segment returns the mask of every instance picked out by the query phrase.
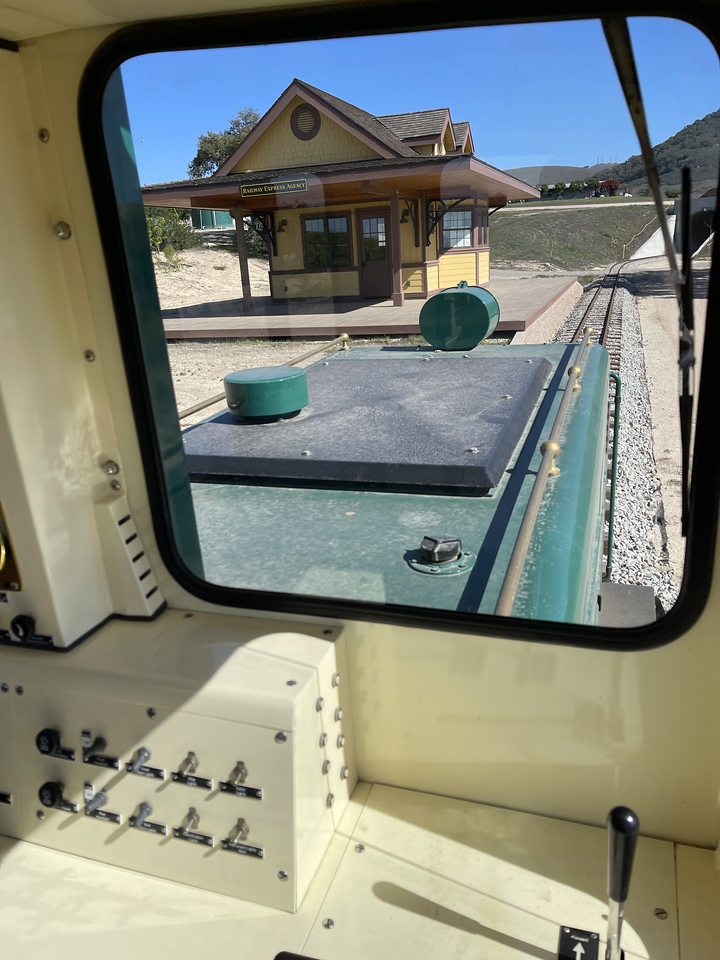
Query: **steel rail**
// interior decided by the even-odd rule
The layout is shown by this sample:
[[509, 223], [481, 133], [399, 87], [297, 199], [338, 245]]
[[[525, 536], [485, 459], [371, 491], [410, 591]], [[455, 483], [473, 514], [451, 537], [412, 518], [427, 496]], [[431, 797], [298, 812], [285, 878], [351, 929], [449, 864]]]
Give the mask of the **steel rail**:
[[[315, 348], [287, 362], [285, 365], [292, 366], [297, 364], [317, 354], [337, 345], [341, 349], [348, 350], [349, 335], [344, 333], [331, 341]], [[213, 405], [225, 399], [225, 393], [223, 392], [212, 397], [197, 403], [179, 412], [178, 417], [180, 422], [195, 413]]]
[[582, 372], [581, 364], [593, 330], [588, 327], [572, 361], [567, 370], [568, 381], [548, 439], [541, 444], [540, 449], [542, 457], [513, 548], [494, 612], [497, 616], [510, 616], [538, 514], [548, 477], [559, 475], [560, 471], [554, 462], [561, 449], [558, 441], [572, 395], [579, 388], [578, 380]]

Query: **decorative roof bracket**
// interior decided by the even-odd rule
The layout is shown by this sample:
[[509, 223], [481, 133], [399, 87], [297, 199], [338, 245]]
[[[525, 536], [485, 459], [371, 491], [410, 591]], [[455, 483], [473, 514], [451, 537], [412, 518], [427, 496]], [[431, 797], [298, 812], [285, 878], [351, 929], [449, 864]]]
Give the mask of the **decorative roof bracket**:
[[447, 204], [443, 199], [438, 199], [426, 200], [425, 204], [426, 208], [426, 217], [427, 237], [426, 246], [430, 246], [430, 238], [438, 224], [445, 214], [464, 202], [470, 198], [462, 198]]
[[417, 199], [408, 199], [402, 198], [402, 202], [406, 205], [401, 215], [400, 223], [406, 223], [410, 219], [414, 228], [414, 243], [415, 247], [420, 247], [419, 216], [419, 205]]

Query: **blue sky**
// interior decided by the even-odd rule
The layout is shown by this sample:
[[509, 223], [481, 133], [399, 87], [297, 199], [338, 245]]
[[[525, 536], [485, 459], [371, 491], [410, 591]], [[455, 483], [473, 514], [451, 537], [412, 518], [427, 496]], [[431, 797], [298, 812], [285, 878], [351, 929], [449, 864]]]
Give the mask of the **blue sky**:
[[[222, 131], [240, 108], [251, 107], [263, 115], [295, 76], [377, 115], [449, 106], [454, 121], [470, 121], [477, 156], [502, 169], [541, 164], [581, 165], [624, 160], [639, 150], [598, 21], [454, 30], [441, 32], [150, 55], [127, 62], [122, 69], [141, 183], [156, 183], [186, 178], [186, 166], [195, 154], [198, 136], [210, 130]], [[636, 19], [630, 25], [652, 140], [656, 144], [720, 106], [718, 58], [709, 41], [693, 27], [676, 20]]]

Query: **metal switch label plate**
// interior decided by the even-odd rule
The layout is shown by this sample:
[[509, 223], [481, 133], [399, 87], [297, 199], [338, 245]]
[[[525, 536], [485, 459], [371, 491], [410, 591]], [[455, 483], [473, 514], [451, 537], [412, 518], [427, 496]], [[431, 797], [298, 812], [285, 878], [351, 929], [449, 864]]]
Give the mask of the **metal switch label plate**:
[[214, 847], [214, 838], [211, 836], [193, 832], [181, 827], [173, 828], [173, 837], [195, 844], [204, 845], [211, 847]]
[[212, 790], [212, 779], [203, 778], [192, 775], [187, 775], [176, 772], [172, 772], [172, 782], [180, 783], [192, 787], [209, 790]]
[[223, 850], [254, 858], [260, 859], [264, 859], [264, 848], [250, 845], [236, 841], [224, 839], [222, 845]]
[[119, 760], [116, 758], [100, 755], [93, 755], [87, 758], [82, 761], [86, 764], [92, 765], [104, 768], [119, 769]]
[[122, 821], [122, 816], [121, 814], [109, 812], [101, 809], [98, 809], [86, 814], [86, 816], [106, 822], [112, 823], [116, 825], [121, 825]]
[[143, 765], [136, 771], [131, 769], [131, 764], [129, 761], [126, 765], [127, 772], [140, 776], [165, 781], [165, 770], [161, 768], [157, 768]]
[[73, 803], [66, 800], [61, 800], [57, 805], [57, 809], [67, 813], [78, 814], [78, 805]]
[[227, 781], [224, 781], [220, 783], [220, 791], [226, 793], [239, 797], [248, 798], [256, 800], [263, 800], [263, 792], [262, 788], [256, 788], [247, 786], [243, 784], [233, 784]]
[[598, 933], [562, 926], [560, 930], [560, 936], [558, 950], [558, 960], [598, 960], [599, 948], [599, 937]]

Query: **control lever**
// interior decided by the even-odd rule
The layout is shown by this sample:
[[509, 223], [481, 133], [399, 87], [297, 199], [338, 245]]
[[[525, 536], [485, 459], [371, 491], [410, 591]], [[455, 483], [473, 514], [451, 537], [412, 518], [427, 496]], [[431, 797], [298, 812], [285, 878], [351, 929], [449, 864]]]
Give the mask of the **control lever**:
[[85, 805], [85, 812], [88, 816], [100, 807], [105, 805], [108, 801], [108, 795], [102, 790], [94, 794], [94, 795]]
[[129, 772], [137, 774], [142, 766], [150, 759], [150, 752], [146, 747], [142, 746], [137, 751], [134, 760], [129, 763], [128, 768]]
[[639, 819], [631, 809], [619, 805], [610, 811], [607, 822], [608, 832], [608, 891], [609, 903], [606, 960], [621, 960], [621, 931], [624, 915], [624, 906], [628, 896], [631, 875], [639, 831]]
[[152, 805], [147, 802], [141, 802], [138, 807], [138, 811], [131, 823], [132, 827], [141, 828], [145, 822], [147, 818], [153, 811]]
[[87, 760], [91, 757], [102, 753], [107, 747], [107, 742], [105, 738], [98, 736], [88, 745], [83, 747], [83, 760]]

